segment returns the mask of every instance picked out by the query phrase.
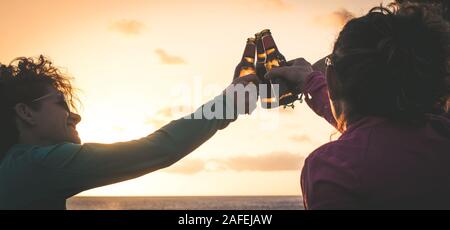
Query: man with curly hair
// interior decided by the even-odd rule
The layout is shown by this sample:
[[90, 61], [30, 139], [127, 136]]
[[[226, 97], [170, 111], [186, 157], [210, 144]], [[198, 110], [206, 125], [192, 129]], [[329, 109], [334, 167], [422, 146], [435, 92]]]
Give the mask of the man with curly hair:
[[[256, 99], [250, 97], [245, 100], [235, 97], [234, 85], [258, 81], [256, 75], [249, 75], [242, 77], [234, 77], [233, 82], [224, 92], [202, 106], [195, 113], [171, 122], [153, 133], [138, 140], [110, 144], [90, 143], [81, 144], [76, 128], [82, 117], [75, 112], [74, 94], [70, 79], [64, 75], [45, 58], [41, 55], [38, 59], [28, 58], [17, 58], [8, 66], [0, 65], [0, 209], [65, 209], [67, 198], [86, 190], [135, 178], [171, 165], [190, 153], [220, 130], [236, 119], [239, 114], [250, 113], [256, 108]], [[205, 107], [226, 115], [223, 117], [217, 116], [205, 118]], [[237, 104], [245, 101], [244, 107], [237, 106]]]

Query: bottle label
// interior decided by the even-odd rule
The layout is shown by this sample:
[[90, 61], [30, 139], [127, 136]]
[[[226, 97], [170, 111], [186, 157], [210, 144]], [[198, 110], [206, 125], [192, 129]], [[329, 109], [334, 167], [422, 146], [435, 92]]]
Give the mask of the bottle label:
[[259, 53], [257, 56], [258, 60], [259, 59], [265, 60], [266, 56], [266, 54], [264, 53]]
[[267, 71], [269, 71], [275, 67], [279, 67], [280, 65], [279, 61], [277, 59], [273, 59], [271, 60], [270, 60], [267, 62], [265, 64]]
[[243, 67], [240, 71], [239, 77], [243, 77], [251, 74], [256, 74], [256, 72], [254, 68], [250, 67]]
[[255, 59], [250, 57], [244, 57], [244, 60], [249, 63], [253, 64]]
[[276, 49], [275, 48], [271, 48], [267, 50], [266, 51], [267, 55], [269, 55], [276, 51]]

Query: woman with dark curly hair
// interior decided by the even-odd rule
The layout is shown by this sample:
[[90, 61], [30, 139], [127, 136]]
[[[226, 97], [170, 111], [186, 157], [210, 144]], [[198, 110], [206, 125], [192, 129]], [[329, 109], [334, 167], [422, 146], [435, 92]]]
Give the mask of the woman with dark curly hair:
[[[184, 157], [210, 138], [219, 130], [223, 129], [240, 114], [252, 112], [256, 106], [256, 101], [249, 98], [244, 102], [247, 108], [238, 106], [236, 111], [234, 103], [241, 103], [240, 98], [230, 101], [229, 92], [233, 92], [235, 84], [246, 84], [257, 79], [256, 75], [248, 75], [244, 77], [234, 77], [233, 82], [224, 92], [198, 109], [195, 113], [171, 122], [148, 136], [137, 140], [110, 144], [88, 143], [82, 144], [75, 128], [82, 118], [74, 111], [74, 91], [68, 77], [64, 75], [41, 55], [38, 59], [28, 58], [17, 58], [9, 65], [0, 65], [0, 209], [66, 209], [66, 199], [76, 194], [89, 189], [135, 178], [170, 165]], [[207, 111], [224, 115], [205, 117]]]
[[339, 138], [316, 149], [306, 160], [302, 171], [301, 182], [305, 207], [309, 209], [450, 209], [450, 119], [438, 111], [443, 108], [450, 94], [449, 67], [449, 24], [433, 11], [424, 6], [412, 5], [404, 5], [397, 10], [392, 11], [383, 7], [375, 7], [367, 15], [350, 20], [341, 31], [334, 45], [333, 52], [326, 60], [326, 74], [313, 70], [311, 65], [302, 58], [291, 62], [291, 66], [275, 69], [267, 74], [267, 78], [280, 77], [298, 86], [309, 96], [306, 100], [308, 104], [315, 112], [337, 128], [342, 134]]

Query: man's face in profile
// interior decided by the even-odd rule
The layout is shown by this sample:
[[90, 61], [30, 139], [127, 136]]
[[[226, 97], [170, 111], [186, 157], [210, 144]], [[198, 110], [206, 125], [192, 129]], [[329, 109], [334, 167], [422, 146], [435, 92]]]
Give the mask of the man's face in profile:
[[75, 126], [80, 122], [81, 118], [78, 114], [71, 112], [64, 95], [53, 87], [48, 87], [48, 92], [41, 97], [43, 98], [39, 100], [40, 108], [34, 113], [36, 124], [32, 128], [33, 132], [38, 138], [50, 143], [54, 144], [62, 142], [70, 142], [79, 144], [81, 141]]

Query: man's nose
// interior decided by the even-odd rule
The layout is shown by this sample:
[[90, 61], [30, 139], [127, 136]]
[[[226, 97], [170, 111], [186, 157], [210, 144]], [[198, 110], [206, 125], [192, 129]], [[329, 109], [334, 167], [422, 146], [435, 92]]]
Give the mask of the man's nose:
[[70, 115], [70, 119], [73, 120], [73, 121], [75, 125], [79, 123], [81, 120], [81, 116], [78, 114], [71, 112]]

